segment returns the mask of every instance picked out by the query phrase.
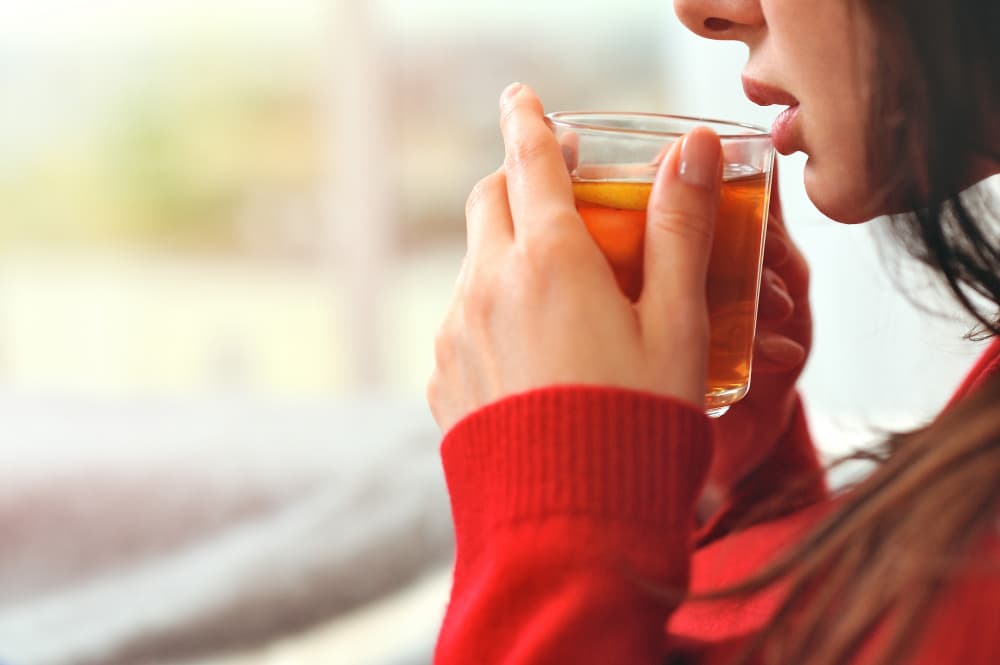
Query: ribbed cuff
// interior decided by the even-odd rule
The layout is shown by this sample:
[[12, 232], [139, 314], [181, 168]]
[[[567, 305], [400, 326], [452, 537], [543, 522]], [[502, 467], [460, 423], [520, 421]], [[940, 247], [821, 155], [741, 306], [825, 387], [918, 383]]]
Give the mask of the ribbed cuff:
[[693, 522], [693, 505], [704, 481], [712, 455], [711, 429], [706, 415], [688, 403], [656, 395], [610, 387], [554, 386], [512, 396], [484, 407], [458, 423], [443, 440], [442, 453], [457, 532], [478, 531], [504, 523], [542, 518], [554, 515], [585, 515], [601, 518], [689, 528]]

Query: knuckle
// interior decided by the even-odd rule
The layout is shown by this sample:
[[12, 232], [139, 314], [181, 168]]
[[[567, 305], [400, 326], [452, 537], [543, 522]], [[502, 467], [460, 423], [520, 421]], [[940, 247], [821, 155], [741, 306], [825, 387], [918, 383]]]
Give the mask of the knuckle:
[[435, 336], [434, 345], [434, 354], [436, 371], [451, 365], [455, 355], [455, 341], [453, 336], [447, 327], [442, 327]]
[[493, 300], [488, 293], [481, 289], [470, 289], [467, 293], [463, 301], [463, 319], [466, 325], [479, 329], [486, 327], [491, 317], [493, 309]]
[[521, 253], [521, 263], [529, 272], [533, 276], [541, 276], [557, 267], [565, 258], [566, 250], [566, 244], [558, 231], [543, 234], [540, 234], [529, 243], [525, 244]]
[[509, 166], [516, 167], [534, 162], [551, 147], [545, 139], [546, 137], [536, 132], [530, 132], [523, 135], [514, 136], [508, 140], [506, 155], [506, 159]]
[[467, 217], [471, 216], [482, 206], [484, 202], [498, 185], [498, 180], [499, 174], [494, 173], [478, 181], [473, 187], [466, 201], [465, 209]]
[[650, 212], [649, 223], [654, 231], [674, 235], [686, 240], [691, 240], [704, 243], [711, 243], [714, 231], [713, 224], [709, 221], [702, 219], [700, 215], [689, 212], [674, 210], [659, 210]]
[[568, 217], [561, 219], [557, 216], [543, 233], [533, 234], [530, 240], [519, 245], [517, 263], [521, 270], [520, 277], [522, 281], [534, 286], [551, 281], [556, 274], [565, 274], [575, 270], [594, 256], [596, 249], [589, 235], [570, 225], [582, 223], [578, 218], [574, 220]]

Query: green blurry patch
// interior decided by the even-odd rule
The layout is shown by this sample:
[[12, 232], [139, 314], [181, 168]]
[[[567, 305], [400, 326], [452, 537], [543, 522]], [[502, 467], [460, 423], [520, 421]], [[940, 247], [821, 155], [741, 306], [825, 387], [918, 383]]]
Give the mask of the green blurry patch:
[[277, 65], [259, 53], [220, 53], [201, 50], [150, 63], [145, 77], [122, 82], [103, 117], [39, 147], [24, 165], [0, 178], [0, 199], [5, 203], [0, 229], [0, 245], [57, 247], [94, 246], [130, 247], [189, 252], [239, 252], [242, 244], [241, 220], [259, 199], [314, 201], [320, 177], [318, 91], [306, 62], [297, 63], [293, 57]]

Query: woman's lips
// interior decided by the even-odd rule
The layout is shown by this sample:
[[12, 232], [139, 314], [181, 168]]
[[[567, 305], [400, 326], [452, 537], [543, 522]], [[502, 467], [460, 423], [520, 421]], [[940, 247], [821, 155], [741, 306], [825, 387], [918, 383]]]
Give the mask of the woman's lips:
[[799, 114], [800, 106], [796, 104], [779, 113], [772, 126], [771, 135], [773, 144], [776, 150], [783, 155], [788, 155], [795, 152], [797, 135], [795, 122]]
[[749, 100], [761, 106], [782, 105], [789, 107], [776, 118], [772, 127], [772, 140], [776, 149], [782, 154], [788, 155], [796, 150], [798, 136], [796, 120], [800, 109], [799, 102], [794, 96], [782, 89], [744, 75], [742, 81], [745, 93]]
[[793, 106], [799, 103], [797, 99], [789, 93], [780, 88], [762, 82], [744, 75], [742, 79], [745, 94], [749, 100], [761, 106], [780, 105]]

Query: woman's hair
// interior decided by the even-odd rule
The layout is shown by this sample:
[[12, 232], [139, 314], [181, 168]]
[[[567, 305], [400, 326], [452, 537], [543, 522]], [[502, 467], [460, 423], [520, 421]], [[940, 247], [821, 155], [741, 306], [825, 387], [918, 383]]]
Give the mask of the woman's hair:
[[[903, 0], [864, 0], [876, 35], [873, 95], [866, 139], [870, 177], [881, 184], [878, 195], [884, 205], [913, 212], [888, 217], [890, 234], [907, 252], [939, 275], [964, 308], [975, 316], [988, 334], [1000, 335], [1000, 323], [996, 316], [1000, 300], [1000, 223], [979, 191], [958, 195], [977, 174], [977, 166], [1000, 164], [1000, 90], [997, 85], [1000, 78], [1000, 3], [990, 0], [924, 0], [916, 3]], [[974, 300], [985, 300], [986, 312]]]
[[[788, 590], [781, 607], [744, 656], [770, 664], [840, 665], [854, 661], [863, 645], [874, 649], [872, 665], [901, 665], [919, 644], [924, 624], [942, 591], [960, 571], [969, 572], [969, 556], [1000, 516], [1000, 379], [999, 375], [921, 430], [894, 437], [886, 444], [881, 466], [849, 492], [815, 531], [761, 574], [736, 587], [706, 597], [748, 593], [778, 582]], [[914, 212], [892, 215], [888, 228], [901, 247], [939, 276], [966, 310], [976, 317], [985, 336], [1000, 335], [1000, 222], [986, 204], [958, 194], [977, 176], [976, 164], [1000, 164], [997, 112], [1000, 95], [1000, 3], [996, 0], [862, 0], [863, 12], [875, 28], [873, 96], [867, 139], [870, 171], [884, 204]]]

